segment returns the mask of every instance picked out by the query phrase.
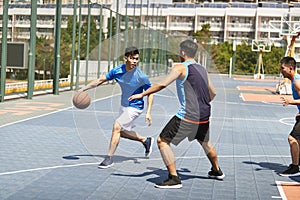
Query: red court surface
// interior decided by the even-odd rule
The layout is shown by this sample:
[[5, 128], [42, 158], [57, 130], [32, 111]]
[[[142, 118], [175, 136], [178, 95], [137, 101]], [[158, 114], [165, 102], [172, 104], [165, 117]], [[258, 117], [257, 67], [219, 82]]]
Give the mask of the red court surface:
[[234, 78], [234, 80], [243, 81], [247, 81], [262, 82], [272, 82], [277, 83], [282, 80], [270, 79], [260, 79], [246, 78]]
[[[250, 101], [267, 102], [272, 102], [277, 103], [282, 102], [280, 98], [282, 96], [278, 95], [274, 95], [262, 94], [244, 93], [241, 93], [241, 98], [242, 96], [243, 101]], [[285, 95], [286, 98], [292, 98], [291, 96], [287, 96]]]
[[[241, 97], [243, 100], [244, 101], [249, 101], [268, 102], [272, 102], [277, 103], [282, 102], [280, 98], [282, 96], [286, 97], [287, 98], [292, 98], [292, 96], [290, 95], [283, 95], [275, 94], [276, 90], [276, 88], [275, 87], [257, 86], [237, 86], [237, 89], [241, 91], [248, 91], [246, 92], [241, 92]], [[261, 92], [266, 92], [266, 94], [262, 94]]]
[[237, 88], [240, 90], [256, 91], [258, 91], [274, 92], [274, 93], [276, 92], [276, 88], [274, 87], [269, 87], [261, 86], [263, 87], [251, 86], [238, 86]]
[[277, 181], [277, 186], [279, 191], [282, 198], [282, 200], [298, 200], [300, 197], [300, 183], [294, 182], [285, 182]]

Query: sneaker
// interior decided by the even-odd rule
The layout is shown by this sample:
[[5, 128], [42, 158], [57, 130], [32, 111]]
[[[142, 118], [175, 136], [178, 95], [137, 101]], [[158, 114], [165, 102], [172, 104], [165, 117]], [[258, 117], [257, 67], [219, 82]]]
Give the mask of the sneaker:
[[297, 165], [290, 164], [287, 170], [283, 171], [284, 172], [279, 173], [279, 175], [287, 177], [288, 176], [299, 176], [300, 174], [299, 170], [299, 166]]
[[153, 137], [148, 137], [144, 143], [143, 141], [143, 144], [145, 148], [145, 156], [148, 157], [149, 157], [152, 152], [152, 150], [154, 139]]
[[168, 179], [161, 183], [157, 183], [155, 186], [156, 188], [169, 189], [177, 189], [182, 188], [182, 186], [180, 178], [177, 176], [169, 174], [169, 175]]
[[208, 177], [211, 178], [218, 179], [219, 180], [223, 180], [225, 176], [226, 175], [222, 172], [220, 166], [218, 171], [214, 171], [212, 167], [211, 169], [212, 170], [208, 172]]
[[99, 164], [98, 168], [105, 169], [113, 166], [114, 164], [111, 156], [106, 156], [104, 160]]

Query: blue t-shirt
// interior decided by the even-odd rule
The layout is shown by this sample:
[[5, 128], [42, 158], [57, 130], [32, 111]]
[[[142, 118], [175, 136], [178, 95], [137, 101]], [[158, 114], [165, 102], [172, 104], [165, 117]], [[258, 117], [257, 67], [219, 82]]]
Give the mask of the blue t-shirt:
[[[292, 93], [293, 97], [295, 100], [300, 99], [300, 98], [297, 91], [295, 90], [294, 86], [294, 82], [298, 79], [300, 79], [300, 75], [299, 74], [295, 74], [294, 79], [292, 81]], [[300, 105], [297, 105], [297, 107], [300, 114]]]
[[109, 71], [106, 75], [106, 79], [109, 80], [113, 80], [113, 79], [117, 81], [121, 88], [122, 93], [121, 98], [121, 105], [125, 107], [129, 107], [128, 106], [136, 108], [140, 110], [144, 109], [144, 103], [143, 98], [129, 101], [128, 98], [134, 94], [138, 94], [143, 92], [143, 90], [146, 90], [151, 87], [151, 84], [149, 80], [147, 75], [142, 72], [138, 67], [136, 67], [131, 71], [127, 72], [126, 69], [126, 64], [121, 64]]

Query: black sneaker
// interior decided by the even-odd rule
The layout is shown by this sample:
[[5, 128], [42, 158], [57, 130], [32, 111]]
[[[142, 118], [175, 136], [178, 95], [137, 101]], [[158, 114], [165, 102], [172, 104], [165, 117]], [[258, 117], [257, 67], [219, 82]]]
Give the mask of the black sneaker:
[[182, 186], [180, 178], [177, 176], [169, 174], [169, 175], [168, 179], [161, 183], [157, 183], [155, 186], [156, 188], [169, 189], [177, 189], [182, 188]]
[[300, 174], [299, 170], [299, 166], [297, 165], [290, 164], [287, 170], [283, 171], [284, 172], [279, 173], [279, 175], [287, 177], [288, 176], [299, 176]]
[[110, 167], [114, 165], [113, 161], [112, 160], [111, 156], [106, 156], [106, 158], [99, 164], [98, 168], [105, 169]]
[[225, 176], [226, 175], [222, 172], [220, 166], [218, 171], [214, 171], [212, 167], [211, 169], [212, 170], [208, 172], [208, 177], [211, 178], [218, 179], [219, 180], [223, 180]]
[[153, 137], [148, 137], [143, 144], [145, 148], [145, 156], [148, 157], [149, 157], [152, 152], [152, 150], [154, 139]]

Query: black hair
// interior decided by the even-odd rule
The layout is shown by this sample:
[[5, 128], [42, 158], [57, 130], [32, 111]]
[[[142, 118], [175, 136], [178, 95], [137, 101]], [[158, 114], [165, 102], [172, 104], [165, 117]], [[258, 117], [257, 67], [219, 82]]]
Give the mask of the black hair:
[[184, 51], [186, 55], [190, 57], [190, 58], [194, 58], [196, 54], [198, 47], [197, 43], [193, 42], [195, 41], [190, 40], [186, 40], [180, 43], [180, 49]]
[[132, 46], [133, 47], [127, 47], [125, 50], [125, 55], [127, 58], [127, 56], [139, 54], [139, 51], [136, 47]]
[[284, 57], [280, 60], [280, 64], [284, 64], [290, 66], [292, 66], [294, 70], [296, 67], [296, 61], [293, 57], [287, 56], [285, 57]]

